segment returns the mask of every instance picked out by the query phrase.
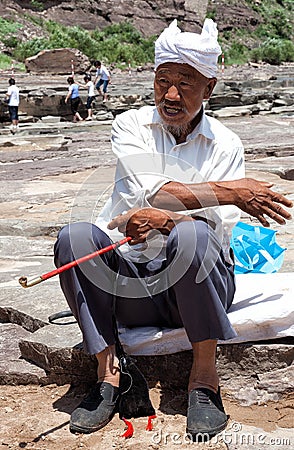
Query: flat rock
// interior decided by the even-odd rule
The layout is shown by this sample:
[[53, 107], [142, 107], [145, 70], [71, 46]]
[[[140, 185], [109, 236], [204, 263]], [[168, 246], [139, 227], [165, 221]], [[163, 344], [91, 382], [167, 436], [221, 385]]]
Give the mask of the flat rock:
[[0, 364], [0, 384], [43, 384], [47, 378], [45, 370], [40, 367], [21, 358], [21, 353], [18, 345], [20, 340], [26, 338], [30, 333], [20, 326], [10, 323], [0, 323], [0, 351], [1, 355]]
[[[207, 105], [212, 115], [223, 119], [229, 117], [258, 116], [271, 115], [279, 117], [283, 115], [293, 117], [294, 94], [293, 79], [293, 68], [290, 63], [283, 68], [285, 72], [283, 76], [276, 76], [274, 80], [268, 75], [261, 80], [253, 79], [252, 75], [244, 80], [244, 68], [242, 78], [238, 80], [239, 74], [238, 67], [230, 70], [220, 78], [212, 96]], [[65, 77], [52, 76], [52, 78], [44, 77], [40, 73], [37, 78], [33, 75], [17, 74], [21, 89], [20, 100], [21, 122], [26, 120], [24, 114], [38, 118], [49, 115], [53, 115], [70, 121], [72, 117], [69, 105], [65, 104], [64, 100], [67, 93], [67, 85]], [[154, 74], [152, 68], [143, 72], [138, 71], [122, 72], [116, 69], [112, 75], [112, 82], [109, 88], [109, 101], [102, 104], [102, 97], [97, 95], [93, 103], [94, 114], [100, 120], [99, 112], [103, 110], [112, 118], [121, 112], [144, 105], [154, 104], [153, 87]], [[80, 105], [80, 111], [83, 117], [86, 117], [86, 90], [81, 90], [80, 96], [82, 101]], [[6, 123], [9, 119], [6, 106], [0, 99], [0, 116]], [[0, 94], [6, 92], [6, 88], [0, 80]], [[48, 70], [49, 65], [45, 61], [43, 70]], [[235, 81], [230, 81], [231, 73], [235, 74]], [[279, 68], [270, 69], [279, 73]], [[78, 79], [82, 84], [82, 76]], [[50, 51], [58, 52], [60, 49]], [[68, 67], [65, 73], [68, 74]]]
[[252, 111], [253, 105], [249, 106], [241, 106], [227, 107], [223, 107], [218, 110], [213, 112], [213, 116], [216, 118], [221, 119], [229, 117], [235, 117], [250, 116]]
[[[87, 377], [95, 380], [96, 374], [96, 360], [84, 353], [81, 346], [82, 342], [81, 334], [76, 323], [72, 323], [71, 318], [57, 320], [55, 324], [41, 328], [26, 338], [20, 341], [21, 354], [23, 358], [30, 360], [44, 369], [56, 383], [64, 382], [81, 381]], [[245, 377], [253, 377], [258, 374], [287, 367], [293, 362], [294, 350], [291, 345], [283, 344], [246, 344], [222, 345], [218, 347], [217, 367], [224, 386], [226, 386], [226, 381], [236, 376]], [[149, 382], [155, 384], [159, 379], [162, 384], [173, 385], [177, 384], [179, 388], [184, 389], [189, 377], [189, 371], [192, 360], [192, 353], [188, 351], [169, 355], [151, 356], [136, 356], [136, 361]], [[264, 378], [263, 386], [256, 395], [261, 397], [268, 389]], [[286, 384], [280, 386], [280, 392], [288, 392], [289, 388]], [[181, 367], [182, 377], [177, 381], [176, 375]], [[273, 397], [271, 390], [269, 397]]]
[[48, 123], [52, 124], [59, 123], [60, 121], [60, 117], [52, 116], [48, 115], [50, 116], [43, 116], [41, 119], [42, 122], [44, 123]]
[[227, 118], [222, 120], [223, 123], [234, 131], [241, 139], [244, 145], [246, 157], [247, 161], [258, 157], [278, 156], [284, 156], [285, 152], [287, 152], [285, 156], [289, 156], [293, 155], [293, 151], [294, 129], [293, 125], [294, 121], [293, 117], [268, 117], [252, 116], [250, 117], [243, 117], [236, 119]]
[[[48, 317], [55, 312], [66, 308], [66, 303], [61, 292], [58, 279], [56, 278], [52, 281], [50, 280], [46, 281], [46, 286], [39, 285], [31, 289], [23, 289], [19, 284], [19, 288], [17, 280], [13, 281], [16, 287], [2, 287], [2, 294], [5, 299], [5, 303], [0, 305], [0, 320], [3, 322], [11, 322], [19, 324], [29, 331], [33, 332], [48, 324]], [[30, 262], [26, 261], [28, 267], [30, 267]]]
[[252, 160], [247, 162], [247, 170], [254, 170], [276, 174], [283, 179], [294, 181], [294, 154], [293, 156], [277, 157], [273, 156], [266, 158], [260, 158]]
[[293, 391], [293, 376], [294, 366], [291, 365], [280, 369], [268, 370], [262, 373], [257, 373], [253, 371], [250, 375], [238, 375], [226, 380], [224, 384], [226, 391], [231, 398], [235, 398], [241, 406], [250, 406], [256, 404], [263, 405], [270, 401], [279, 401], [284, 395], [290, 395]]

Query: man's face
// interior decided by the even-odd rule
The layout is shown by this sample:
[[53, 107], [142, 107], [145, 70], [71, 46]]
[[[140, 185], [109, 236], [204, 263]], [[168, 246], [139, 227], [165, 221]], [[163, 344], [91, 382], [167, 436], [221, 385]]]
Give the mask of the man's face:
[[171, 126], [180, 126], [192, 128], [196, 125], [195, 119], [202, 106], [203, 100], [209, 99], [216, 82], [215, 78], [208, 79], [191, 66], [187, 64], [171, 63], [164, 63], [159, 66], [156, 71], [154, 85], [155, 103], [159, 113], [164, 123]]

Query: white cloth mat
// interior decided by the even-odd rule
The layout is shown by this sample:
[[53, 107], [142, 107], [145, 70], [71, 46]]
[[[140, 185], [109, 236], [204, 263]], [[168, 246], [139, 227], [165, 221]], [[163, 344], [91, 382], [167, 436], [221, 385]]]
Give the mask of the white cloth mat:
[[[233, 339], [219, 342], [232, 343], [254, 341], [294, 336], [294, 272], [289, 273], [257, 274], [244, 274], [236, 275], [236, 292], [234, 301], [228, 314], [230, 320], [238, 336]], [[175, 329], [151, 327], [130, 328], [123, 328], [119, 330], [121, 341], [127, 353], [134, 355], [160, 355], [174, 353], [191, 349], [191, 345], [183, 328]]]

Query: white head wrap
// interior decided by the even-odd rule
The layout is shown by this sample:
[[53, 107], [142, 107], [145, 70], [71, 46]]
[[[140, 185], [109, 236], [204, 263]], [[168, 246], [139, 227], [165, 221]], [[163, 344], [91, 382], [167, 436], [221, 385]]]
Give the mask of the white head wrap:
[[155, 69], [161, 64], [168, 62], [181, 63], [185, 63], [191, 65], [202, 74], [208, 78], [212, 78], [216, 76], [218, 67], [217, 62], [218, 57], [221, 53], [221, 48], [218, 43], [217, 39], [218, 33], [216, 23], [211, 19], [205, 19], [201, 34], [187, 32], [183, 32], [178, 28], [176, 18], [161, 34], [155, 43]]

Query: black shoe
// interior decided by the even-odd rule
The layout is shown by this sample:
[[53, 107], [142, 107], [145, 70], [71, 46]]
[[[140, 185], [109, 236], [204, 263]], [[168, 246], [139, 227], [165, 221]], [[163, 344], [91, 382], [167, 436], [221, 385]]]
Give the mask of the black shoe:
[[72, 412], [70, 420], [70, 432], [86, 433], [90, 433], [98, 430], [104, 427], [112, 418], [116, 410], [116, 404], [119, 397], [119, 388], [113, 386], [109, 383], [105, 382], [98, 382], [87, 396], [76, 409]]
[[187, 427], [186, 431], [191, 435], [194, 441], [204, 441], [208, 440], [226, 428], [227, 423], [229, 416], [226, 415], [222, 402], [219, 389], [217, 394], [210, 390], [205, 388], [197, 388], [199, 389], [194, 389], [189, 393], [189, 397], [187, 417]]

